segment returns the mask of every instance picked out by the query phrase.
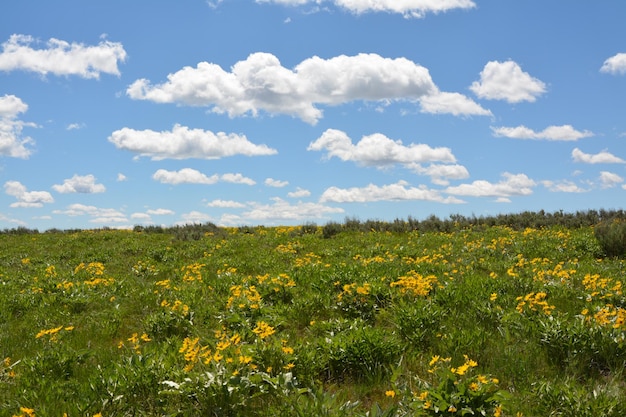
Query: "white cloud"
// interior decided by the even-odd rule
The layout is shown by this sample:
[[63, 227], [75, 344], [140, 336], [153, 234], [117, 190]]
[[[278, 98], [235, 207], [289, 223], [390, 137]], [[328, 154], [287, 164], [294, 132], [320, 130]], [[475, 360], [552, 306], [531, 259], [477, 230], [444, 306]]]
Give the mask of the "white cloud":
[[177, 185], [186, 183], [193, 184], [214, 184], [218, 182], [219, 177], [216, 173], [210, 177], [194, 169], [188, 168], [184, 168], [178, 171], [169, 171], [164, 169], [160, 169], [155, 172], [152, 177], [153, 179], [162, 183]]
[[430, 201], [444, 203], [461, 203], [464, 201], [451, 197], [443, 197], [439, 191], [422, 187], [418, 188], [414, 187], [408, 187], [407, 181], [400, 181], [394, 184], [379, 186], [371, 184], [365, 187], [355, 187], [344, 189], [333, 186], [325, 190], [320, 198], [320, 202], [352, 203], [356, 202], [360, 203], [364, 202], [387, 201], [414, 200]]
[[[422, 18], [428, 13], [434, 13], [445, 12], [454, 9], [469, 9], [475, 7], [475, 3], [470, 0], [405, 0], [401, 1], [397, 0], [326, 0], [355, 14], [359, 14], [371, 12], [378, 12], [397, 13], [409, 18]], [[310, 4], [310, 3], [321, 4], [325, 0], [255, 0], [259, 3], [274, 3], [284, 5], [296, 6]]]
[[509, 61], [504, 62], [492, 61], [488, 62], [480, 74], [480, 81], [473, 82], [470, 88], [479, 98], [489, 99], [504, 100], [510, 103], [517, 103], [523, 101], [535, 102], [536, 98], [546, 91], [546, 85], [541, 81], [522, 71], [521, 67], [513, 61]]
[[266, 178], [264, 182], [265, 185], [271, 187], [281, 188], [286, 186], [290, 183], [287, 181], [283, 181], [271, 178]]
[[273, 198], [273, 204], [264, 204], [252, 203], [252, 208], [248, 211], [242, 213], [241, 218], [246, 220], [261, 221], [298, 221], [315, 218], [316, 219], [324, 218], [326, 214], [341, 213], [345, 211], [340, 208], [327, 206], [319, 203], [308, 203], [300, 202], [293, 204], [279, 198]]
[[145, 222], [150, 222], [152, 221], [151, 217], [148, 213], [144, 213], [139, 212], [131, 214], [130, 218], [133, 220], [137, 220]]
[[493, 115], [491, 111], [484, 108], [469, 98], [459, 93], [440, 92], [419, 98], [423, 113], [440, 114], [451, 114], [455, 116], [475, 115], [484, 116], [491, 116]]
[[319, 138], [309, 144], [307, 151], [325, 151], [328, 158], [336, 157], [344, 161], [353, 161], [361, 165], [381, 167], [390, 166], [396, 164], [413, 164], [433, 161], [446, 162], [455, 162], [456, 160], [450, 149], [442, 147], [434, 148], [424, 144], [410, 144], [406, 146], [399, 140], [395, 141], [379, 133], [365, 136], [355, 145], [345, 132], [334, 129], [327, 129]]
[[220, 179], [225, 182], [226, 182], [249, 185], [255, 185], [256, 183], [255, 181], [247, 177], [244, 177], [242, 174], [238, 173], [232, 174], [234, 173], [228, 173], [226, 174], [221, 175]]
[[17, 181], [7, 181], [4, 185], [6, 194], [16, 198], [17, 202], [11, 204], [10, 207], [17, 208], [23, 208], [42, 207], [44, 203], [53, 203], [54, 199], [50, 193], [46, 191], [27, 191], [27, 189], [24, 185]]
[[108, 140], [118, 148], [136, 153], [140, 156], [147, 156], [155, 160], [160, 160], [168, 158], [177, 159], [197, 158], [202, 159], [217, 159], [237, 155], [256, 156], [277, 154], [277, 151], [264, 145], [256, 145], [250, 142], [244, 135], [228, 134], [221, 132], [216, 133], [199, 129], [191, 129], [177, 124], [171, 131], [136, 130], [128, 128], [124, 128], [113, 132]]
[[172, 215], [176, 213], [173, 210], [160, 208], [158, 209], [150, 209], [145, 212], [150, 215]]
[[533, 180], [529, 178], [524, 174], [519, 174], [503, 173], [504, 180], [494, 184], [484, 180], [478, 180], [474, 181], [470, 184], [463, 184], [456, 186], [446, 188], [445, 192], [451, 194], [455, 195], [479, 197], [506, 197], [522, 195], [529, 195], [533, 193], [532, 188], [537, 184]]
[[610, 163], [626, 163], [626, 161], [610, 153], [605, 151], [595, 154], [587, 154], [583, 152], [580, 149], [576, 148], [572, 151], [572, 157], [575, 162], [579, 162], [591, 164]]
[[376, 54], [343, 55], [327, 59], [314, 56], [303, 61], [292, 70], [282, 66], [278, 58], [271, 54], [259, 52], [249, 55], [245, 60], [237, 62], [228, 73], [216, 64], [201, 62], [195, 67], [186, 67], [173, 74], [169, 74], [165, 83], [153, 85], [147, 79], [139, 79], [127, 88], [127, 95], [133, 99], [154, 101], [160, 103], [176, 103], [193, 106], [208, 106], [215, 113], [227, 113], [231, 118], [248, 114], [255, 116], [262, 110], [270, 114], [285, 114], [297, 117], [310, 124], [315, 124], [324, 114], [316, 105], [336, 105], [356, 101], [410, 101], [423, 100], [423, 109], [427, 112], [462, 114], [491, 114], [469, 99], [459, 94], [440, 92], [433, 82], [427, 69], [405, 58], [384, 58]]
[[208, 208], [209, 207], [226, 208], [242, 208], [247, 207], [243, 204], [235, 201], [229, 200], [225, 200], [217, 199], [207, 203]]
[[193, 224], [213, 222], [213, 218], [208, 214], [197, 211], [191, 211], [191, 212], [183, 214], [181, 216], [182, 221], [177, 222], [178, 225]]
[[103, 184], [96, 184], [96, 178], [90, 174], [85, 176], [75, 175], [69, 179], [64, 180], [63, 184], [59, 185], [58, 184], [51, 186], [54, 190], [60, 193], [100, 193], [105, 192], [106, 188]]
[[601, 72], [613, 74], [617, 74], [621, 75], [626, 74], [626, 53], [619, 53], [611, 57], [606, 60], [600, 70]]
[[590, 137], [594, 135], [592, 132], [586, 130], [584, 131], [578, 131], [570, 125], [550, 126], [541, 131], [537, 132], [525, 126], [521, 125], [516, 127], [493, 127], [491, 128], [495, 136], [512, 138], [517, 139], [531, 139], [540, 140], [563, 141], [575, 141], [584, 138]]
[[2, 213], [0, 213], [0, 222], [4, 222], [9, 223], [16, 224], [20, 226], [27, 226], [27, 223], [21, 220], [12, 218]]
[[408, 165], [409, 168], [420, 175], [426, 175], [431, 177], [431, 181], [435, 184], [442, 185], [449, 185], [449, 180], [457, 180], [469, 178], [469, 172], [464, 166], [456, 164], [445, 165], [437, 164], [432, 164], [427, 167], [423, 167], [420, 163], [413, 165]]
[[312, 194], [309, 190], [300, 188], [301, 187], [296, 187], [296, 191], [290, 192], [287, 195], [288, 197], [293, 198], [299, 198], [308, 197]]
[[66, 130], [77, 130], [81, 129], [85, 127], [85, 124], [83, 123], [70, 123], [66, 128]]
[[93, 78], [98, 79], [101, 73], [105, 73], [119, 76], [118, 62], [124, 62], [126, 58], [126, 53], [121, 43], [102, 41], [96, 46], [89, 46], [79, 43], [69, 43], [65, 41], [53, 38], [47, 41], [45, 49], [32, 49], [31, 44], [36, 43], [32, 36], [15, 34], [10, 36], [9, 40], [3, 43], [0, 55], [0, 71], [26, 70], [44, 75], [50, 73], [61, 76], [75, 75], [85, 78]]
[[599, 181], [600, 179], [601, 187], [604, 188], [611, 188], [615, 186], [620, 183], [624, 182], [624, 179], [618, 175], [617, 174], [605, 171], [601, 171]]
[[120, 173], [118, 173], [117, 177], [117, 181], [120, 182], [126, 181], [127, 179], [127, 178], [124, 174]]
[[548, 189], [553, 192], [579, 193], [588, 191], [578, 186], [573, 182], [567, 180], [559, 181], [543, 180], [545, 181], [541, 181], [541, 184]]
[[106, 208], [99, 208], [94, 206], [90, 206], [76, 203], [67, 206], [66, 210], [54, 210], [52, 213], [66, 215], [71, 217], [82, 216], [91, 216], [90, 222], [95, 223], [109, 224], [114, 223], [124, 223], [128, 222], [126, 215], [116, 209]]
[[0, 97], [0, 155], [26, 159], [31, 155], [32, 150], [27, 147], [35, 142], [29, 137], [22, 137], [22, 131], [24, 126], [29, 126], [34, 127], [35, 125], [31, 123], [26, 123], [17, 119], [18, 115], [27, 111], [28, 107], [21, 99], [13, 95], [5, 95]]
[[217, 183], [219, 181], [244, 184], [250, 185], [254, 185], [256, 182], [249, 178], [245, 177], [239, 173], [234, 174], [230, 173], [219, 175], [215, 174], [210, 177], [194, 169], [188, 168], [184, 168], [178, 171], [169, 171], [162, 169], [157, 170], [152, 177], [153, 179], [162, 183], [177, 185], [180, 184], [202, 184], [209, 185]]

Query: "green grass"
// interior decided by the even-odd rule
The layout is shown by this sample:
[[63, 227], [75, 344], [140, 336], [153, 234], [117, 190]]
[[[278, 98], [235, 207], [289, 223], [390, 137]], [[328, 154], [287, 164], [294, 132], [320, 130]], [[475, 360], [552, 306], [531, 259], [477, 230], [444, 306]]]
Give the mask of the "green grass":
[[626, 406], [626, 313], [624, 259], [605, 258], [591, 226], [568, 228], [556, 226], [515, 230], [504, 226], [446, 225], [445, 231], [413, 231], [373, 224], [368, 232], [353, 221], [348, 225], [285, 227], [218, 228], [109, 230], [37, 233], [5, 233], [0, 235], [0, 416], [160, 416], [397, 416], [477, 414], [511, 416], [621, 416]]

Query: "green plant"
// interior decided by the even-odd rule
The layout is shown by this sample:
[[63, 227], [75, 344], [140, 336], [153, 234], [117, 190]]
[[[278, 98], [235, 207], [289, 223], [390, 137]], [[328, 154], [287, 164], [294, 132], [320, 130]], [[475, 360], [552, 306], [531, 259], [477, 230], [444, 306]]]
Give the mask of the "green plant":
[[413, 410], [419, 415], [434, 416], [442, 415], [451, 416], [479, 415], [484, 416], [501, 416], [503, 407], [502, 402], [507, 399], [507, 394], [498, 387], [498, 379], [485, 375], [475, 373], [475, 368], [479, 365], [467, 356], [463, 357], [465, 362], [457, 367], [450, 367], [451, 358], [443, 358], [435, 355], [429, 363], [430, 368], [428, 372], [432, 375], [427, 380], [420, 380], [420, 392], [415, 395], [409, 394], [405, 396], [409, 399], [407, 406]]
[[327, 369], [329, 380], [341, 380], [346, 378], [359, 381], [380, 381], [389, 373], [391, 368], [399, 359], [401, 352], [400, 344], [393, 338], [388, 337], [384, 332], [375, 328], [358, 326], [341, 333], [330, 340]]
[[600, 223], [594, 227], [594, 234], [606, 256], [613, 257], [619, 257], [626, 256], [626, 221], [617, 219], [606, 221]]

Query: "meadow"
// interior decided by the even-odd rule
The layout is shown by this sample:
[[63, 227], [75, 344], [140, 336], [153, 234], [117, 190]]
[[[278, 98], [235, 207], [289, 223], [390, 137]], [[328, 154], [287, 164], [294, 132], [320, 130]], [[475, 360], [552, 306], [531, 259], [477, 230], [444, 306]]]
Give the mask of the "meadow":
[[432, 218], [421, 222], [360, 222], [354, 219], [322, 226], [220, 228], [210, 225], [166, 229], [138, 227], [134, 230], [10, 231], [0, 234], [0, 416], [437, 416], [623, 416], [626, 409], [626, 301], [623, 291], [626, 281], [624, 255], [608, 255], [588, 221], [546, 224], [502, 221], [467, 222], [457, 218], [442, 222]]

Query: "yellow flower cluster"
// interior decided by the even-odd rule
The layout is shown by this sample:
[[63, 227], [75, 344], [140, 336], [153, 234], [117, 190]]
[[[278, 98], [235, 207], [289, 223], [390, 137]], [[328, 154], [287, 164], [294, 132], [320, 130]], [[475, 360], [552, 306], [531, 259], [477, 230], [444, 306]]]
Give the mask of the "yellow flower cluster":
[[274, 292], [280, 292], [282, 289], [287, 288], [295, 287], [296, 285], [295, 281], [287, 274], [282, 273], [277, 276], [272, 276], [271, 278], [269, 274], [261, 275], [257, 275], [256, 279], [259, 285], [269, 285]]
[[451, 372], [462, 376], [466, 373], [468, 369], [473, 368], [478, 366], [477, 362], [471, 359], [466, 355], [464, 355], [465, 360], [464, 364], [460, 366], [455, 368], [451, 368]]
[[109, 286], [111, 285], [116, 281], [112, 278], [102, 278], [98, 277], [91, 280], [85, 280], [83, 283], [87, 286], [89, 286], [93, 287], [98, 285]]
[[603, 278], [598, 274], [586, 274], [582, 281], [585, 291], [588, 291], [587, 300], [590, 301], [596, 297], [603, 299], [611, 297], [615, 295], [622, 295], [622, 282], [608, 278]]
[[25, 407], [20, 407], [20, 414], [16, 415], [13, 415], [13, 417], [34, 417], [36, 416], [35, 411], [34, 409]]
[[202, 282], [202, 276], [201, 272], [202, 268], [207, 265], [197, 262], [192, 264], [188, 265], [182, 267], [181, 270], [184, 274], [182, 278], [184, 282], [191, 282], [195, 281]]
[[227, 301], [226, 308], [251, 309], [255, 310], [259, 309], [262, 298], [255, 285], [252, 285], [248, 287], [241, 285], [234, 285], [230, 287], [230, 295]]
[[74, 326], [59, 326], [54, 328], [46, 329], [40, 331], [36, 334], [35, 338], [40, 338], [44, 336], [50, 336], [49, 340], [55, 342], [58, 340], [58, 336], [59, 334], [62, 330], [66, 331], [70, 331], [74, 330]]
[[431, 275], [424, 276], [413, 270], [411, 270], [404, 276], [399, 277], [397, 281], [391, 282], [390, 287], [399, 287], [401, 294], [410, 294], [416, 296], [428, 296], [438, 282], [437, 276]]
[[354, 295], [361, 296], [356, 298], [357, 300], [366, 301], [363, 297], [370, 294], [371, 290], [371, 284], [367, 283], [360, 285], [356, 283], [348, 284], [343, 285], [341, 293], [337, 297], [339, 301], [343, 300], [346, 297]]
[[[148, 335], [144, 332], [141, 336], [137, 333], [133, 333], [127, 340], [130, 344], [130, 348], [137, 354], [141, 354], [141, 346], [142, 342], [146, 343], [151, 341]], [[122, 340], [118, 344], [118, 349], [124, 348], [125, 344]]]
[[189, 306], [185, 304], [181, 301], [180, 300], [176, 300], [172, 303], [164, 299], [161, 303], [161, 307], [163, 307], [167, 308], [171, 311], [177, 313], [178, 313], [185, 317], [189, 315], [189, 310], [190, 312]]
[[294, 263], [294, 267], [299, 267], [297, 268], [304, 267], [309, 265], [313, 266], [316, 266], [321, 264], [321, 256], [318, 255], [313, 252], [309, 252], [302, 256], [295, 259]]
[[292, 242], [288, 242], [287, 244], [279, 244], [275, 249], [277, 252], [285, 254], [295, 254], [298, 252], [295, 246], [297, 245]]
[[[608, 304], [601, 308], [593, 315], [593, 319], [598, 325], [615, 329], [626, 329], [626, 309], [620, 307], [616, 307], [612, 304]], [[585, 317], [586, 322], [590, 322], [591, 320], [588, 309], [584, 309], [581, 314]]]
[[272, 335], [276, 332], [275, 328], [274, 328], [265, 322], [263, 321], [257, 321], [256, 326], [253, 330], [254, 333], [258, 335], [261, 339], [264, 339]]
[[92, 276], [103, 276], [105, 269], [105, 265], [100, 262], [93, 262], [86, 264], [81, 262], [74, 270], [74, 275], [78, 274], [79, 272], [84, 270], [88, 274]]
[[54, 265], [50, 265], [46, 268], [45, 273], [46, 278], [52, 278], [57, 277], [58, 273], [57, 275], [56, 269]]
[[555, 306], [548, 304], [545, 300], [548, 294], [544, 292], [532, 292], [524, 296], [520, 296], [515, 299], [519, 302], [515, 309], [519, 312], [523, 314], [526, 309], [534, 311], [539, 311], [539, 308], [545, 315], [551, 315], [553, 310], [555, 309]]
[[1, 364], [3, 365], [0, 368], [0, 382], [4, 376], [5, 375], [10, 378], [15, 378], [16, 374], [13, 368], [19, 361], [13, 364], [10, 357], [5, 357]]
[[[252, 363], [253, 359], [251, 356], [247, 355], [242, 352], [242, 340], [238, 333], [230, 335], [224, 330], [219, 330], [215, 332], [215, 347], [213, 351], [208, 345], [201, 345], [199, 337], [193, 338], [185, 338], [179, 351], [183, 356], [186, 363], [183, 371], [188, 372], [193, 370], [197, 364], [201, 363], [207, 365], [214, 363], [223, 363], [249, 367], [254, 370], [257, 366]], [[240, 368], [233, 372], [238, 373]]]

